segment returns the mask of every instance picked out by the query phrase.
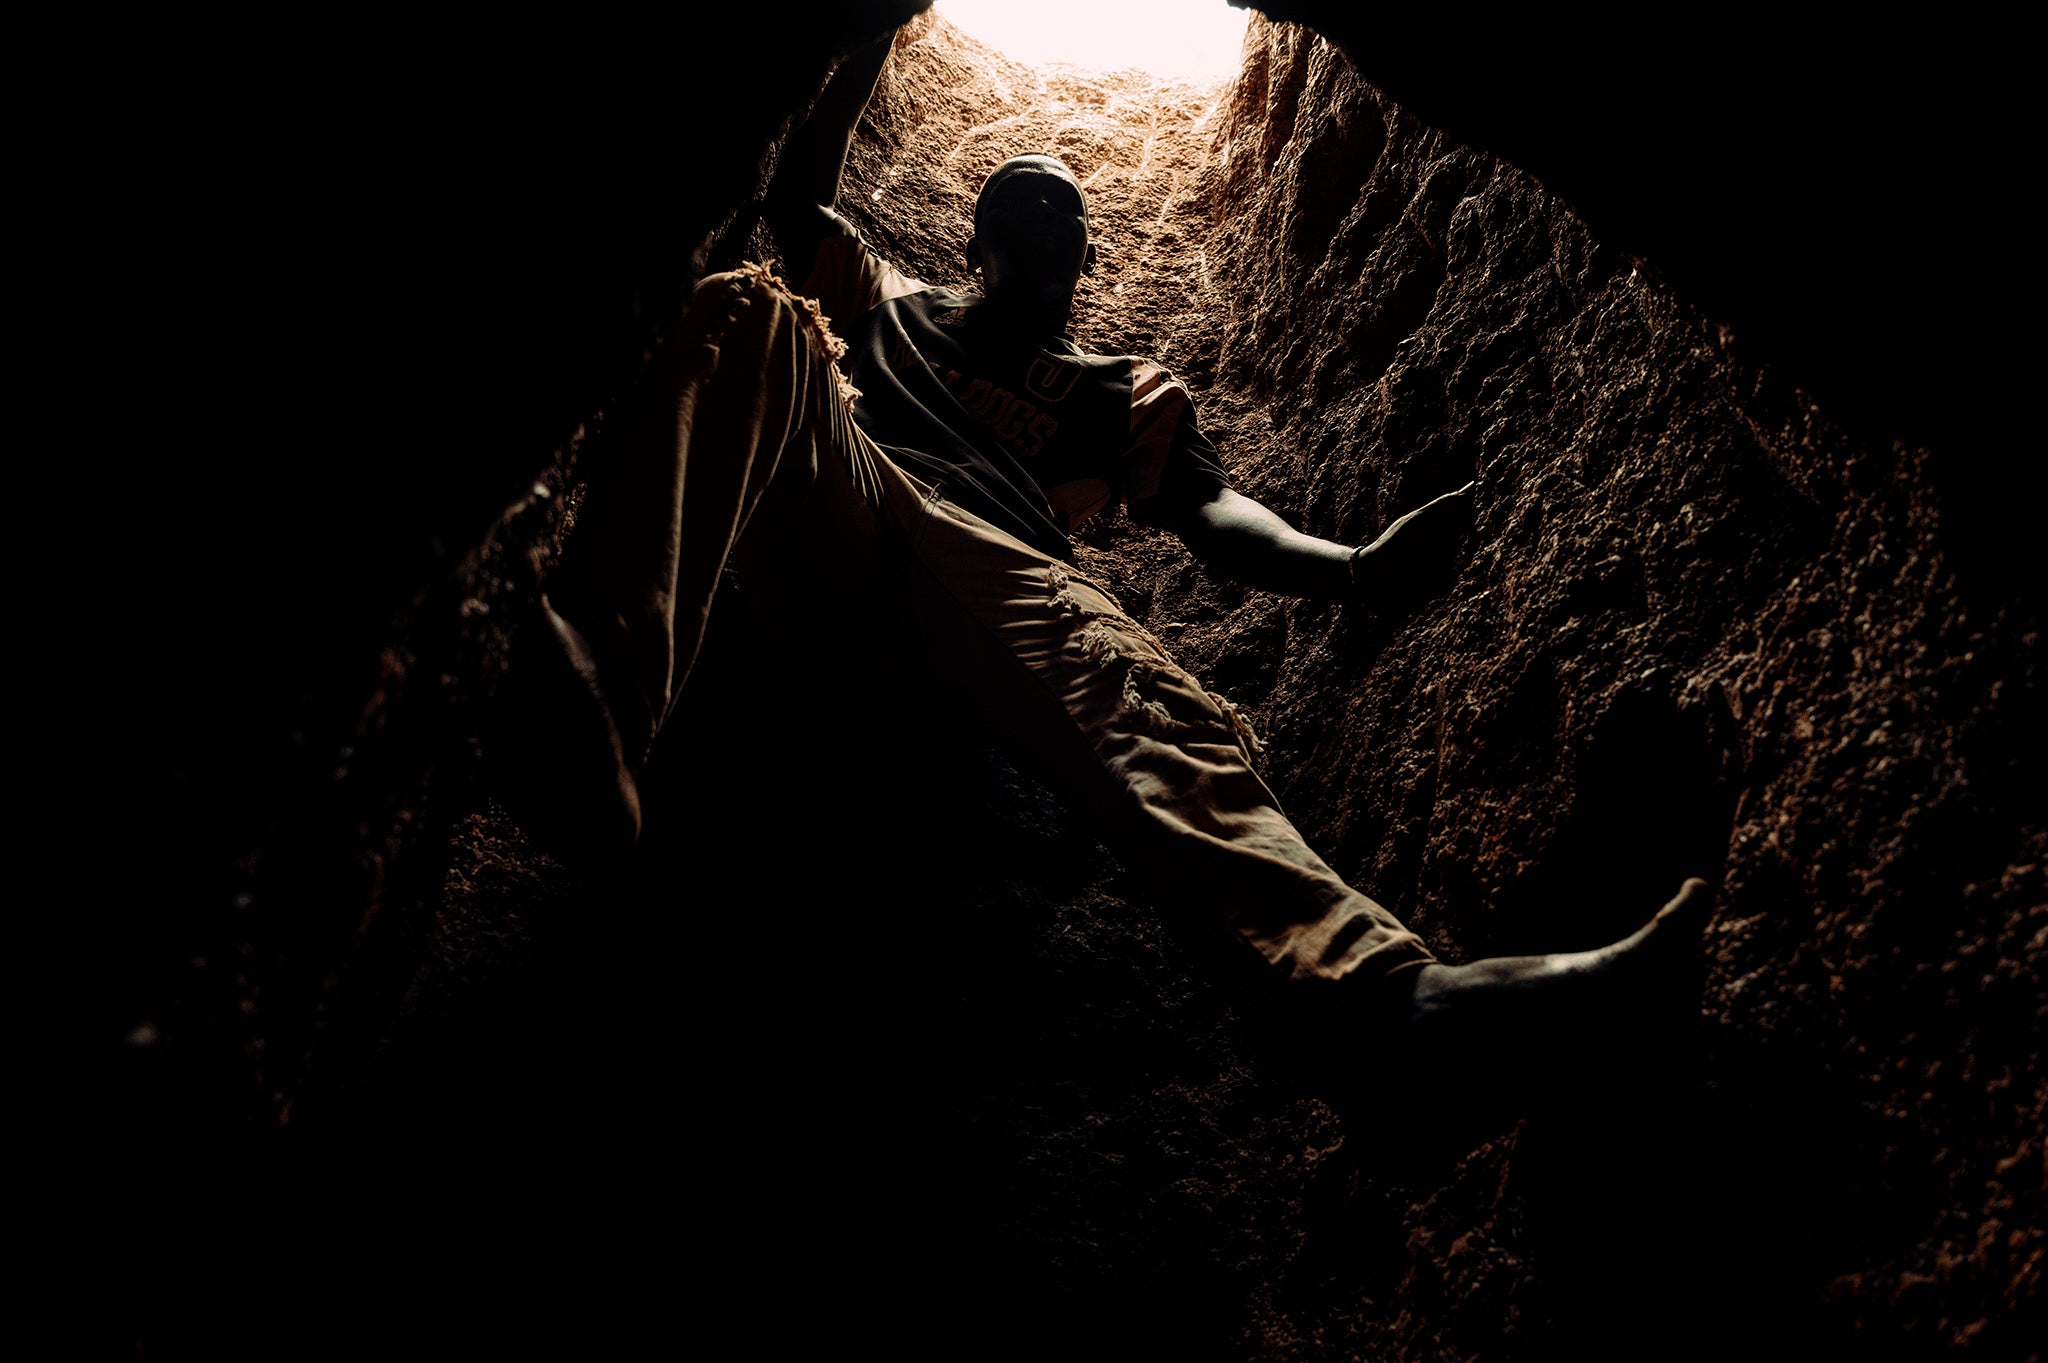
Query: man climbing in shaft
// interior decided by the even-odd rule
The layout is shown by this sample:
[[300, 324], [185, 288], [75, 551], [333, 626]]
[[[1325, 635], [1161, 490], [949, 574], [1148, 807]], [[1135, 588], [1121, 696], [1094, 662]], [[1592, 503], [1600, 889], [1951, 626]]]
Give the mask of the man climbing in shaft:
[[1197, 945], [1242, 969], [1274, 1002], [1323, 1026], [1371, 1028], [1372, 1041], [1531, 1037], [1633, 1014], [1686, 994], [1712, 894], [1694, 879], [1632, 936], [1595, 951], [1441, 963], [1386, 909], [1339, 878], [1303, 841], [1251, 764], [1256, 742], [1233, 708], [1210, 694], [1071, 561], [1070, 528], [1119, 499], [1136, 521], [1174, 533], [1206, 568], [1255, 588], [1382, 609], [1447, 580], [1470, 519], [1471, 484], [1418, 508], [1363, 548], [1304, 535], [1231, 486], [1181, 384], [1151, 361], [1085, 354], [1063, 335], [1077, 285], [1097, 258], [1080, 183], [1054, 156], [1022, 155], [995, 167], [981, 188], [965, 253], [982, 280], [979, 293], [925, 287], [878, 258], [831, 208], [854, 130], [891, 49], [887, 37], [845, 60], [783, 152], [766, 217], [799, 292], [757, 265], [707, 278], [655, 357], [648, 396], [622, 423], [612, 464], [593, 480], [539, 612], [516, 640], [506, 684], [508, 804], [542, 841], [594, 860], [623, 854], [641, 833], [637, 777], [690, 672], [728, 559], [749, 593], [789, 626], [827, 639], [897, 628], [923, 643], [932, 685], [972, 697], [1008, 751], [1071, 803], [1152, 887], [1162, 911]]

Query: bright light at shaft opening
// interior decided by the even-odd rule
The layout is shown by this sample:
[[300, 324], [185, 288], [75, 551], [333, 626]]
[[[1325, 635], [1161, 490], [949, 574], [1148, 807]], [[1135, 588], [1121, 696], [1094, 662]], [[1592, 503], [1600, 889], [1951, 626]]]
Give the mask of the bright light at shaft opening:
[[934, 7], [951, 23], [1014, 60], [1032, 65], [1060, 62], [1099, 70], [1142, 69], [1159, 76], [1210, 79], [1235, 75], [1249, 12], [1216, 0], [1010, 0], [938, 0]]

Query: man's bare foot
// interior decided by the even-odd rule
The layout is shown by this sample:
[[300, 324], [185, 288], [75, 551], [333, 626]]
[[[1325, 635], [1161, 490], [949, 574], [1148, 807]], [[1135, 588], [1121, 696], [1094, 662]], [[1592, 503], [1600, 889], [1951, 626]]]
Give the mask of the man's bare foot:
[[1701, 940], [1715, 897], [1706, 880], [1689, 879], [1643, 928], [1626, 938], [1592, 951], [1488, 958], [1457, 966], [1431, 964], [1418, 971], [1405, 1016], [1412, 1038], [1452, 1059], [1472, 1047], [1487, 1055], [1523, 1057], [1556, 1044], [1636, 1036], [1660, 1023], [1690, 1017], [1697, 1006]]

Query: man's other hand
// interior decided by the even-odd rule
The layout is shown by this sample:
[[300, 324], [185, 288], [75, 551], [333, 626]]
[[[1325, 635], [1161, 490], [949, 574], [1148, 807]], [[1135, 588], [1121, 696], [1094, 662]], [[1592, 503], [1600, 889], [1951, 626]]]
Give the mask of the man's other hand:
[[1402, 515], [1371, 543], [1356, 550], [1351, 559], [1351, 601], [1379, 613], [1408, 609], [1449, 584], [1456, 575], [1459, 545], [1471, 528], [1475, 481]]

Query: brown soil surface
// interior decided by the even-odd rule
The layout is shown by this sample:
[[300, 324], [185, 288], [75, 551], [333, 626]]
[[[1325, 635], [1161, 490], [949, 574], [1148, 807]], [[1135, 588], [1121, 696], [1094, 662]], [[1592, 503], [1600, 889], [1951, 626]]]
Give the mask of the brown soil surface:
[[[1629, 930], [1689, 873], [1720, 880], [1697, 1084], [1658, 1109], [1682, 1137], [1627, 1112], [1629, 1138], [1668, 1149], [1600, 1159], [1525, 1146], [1626, 1144], [1568, 1111], [1505, 1129], [1434, 1189], [1404, 1188], [1402, 1271], [1303, 1301], [1346, 1199], [1382, 1196], [1369, 1128], [1338, 1126], [1354, 1184], [1311, 1177], [1324, 1108], [1275, 1106], [1267, 1160], [1297, 1171], [1226, 1199], [1236, 1176], [1184, 1177], [1153, 1193], [1155, 1208], [1203, 1198], [1228, 1208], [1208, 1234], [1231, 1251], [1247, 1339], [1319, 1356], [1521, 1356], [1557, 1327], [1625, 1340], [1645, 1314], [1602, 1326], [1594, 1299], [1626, 1281], [1665, 1307], [1745, 1293], [1752, 1313], [1825, 1341], [2017, 1344], [2017, 1314], [2039, 1294], [2042, 1081], [2038, 1056], [2048, 823], [2022, 772], [2040, 758], [2035, 621], [1954, 574], [1916, 449], [1868, 449], [1735, 360], [1715, 326], [1671, 294], [1648, 263], [1606, 252], [1538, 182], [1421, 126], [1357, 79], [1339, 53], [1302, 31], [1256, 22], [1244, 76], [1222, 93], [1123, 74], [1017, 69], [936, 25], [904, 43], [851, 166], [846, 206], [878, 246], [933, 283], [966, 284], [959, 251], [978, 178], [1004, 156], [1050, 149], [1083, 177], [1104, 266], [1080, 296], [1074, 334], [1088, 349], [1154, 355], [1187, 378], [1240, 486], [1313, 532], [1362, 543], [1405, 509], [1476, 476], [1482, 481], [1475, 548], [1457, 585], [1414, 620], [1391, 627], [1209, 580], [1172, 541], [1115, 519], [1083, 531], [1083, 555], [1195, 671], [1247, 706], [1269, 742], [1268, 771], [1315, 847], [1419, 929], [1446, 959], [1594, 944]], [[1532, 1225], [1576, 1178], [1659, 1208], [1574, 1213], [1599, 1227]], [[1645, 1286], [1614, 1263], [1638, 1255], [1661, 1261]], [[1559, 1080], [1602, 1061], [1559, 1056]]]
[[575, 876], [528, 845], [481, 778], [481, 720], [510, 629], [572, 527], [577, 483], [604, 459], [601, 421], [452, 576], [416, 601], [332, 810], [305, 855], [274, 834], [261, 903], [309, 895], [370, 910], [315, 945], [235, 919], [150, 1026], [222, 1049], [223, 1109], [262, 1114], [287, 1101], [303, 1167], [217, 1215], [235, 1243], [164, 1279], [170, 1339], [206, 1339], [221, 1281], [292, 1304], [283, 1338], [373, 1342], [416, 1299], [456, 1338], [618, 1349], [743, 1332], [747, 1353], [804, 1353], [874, 1338], [893, 1356], [1286, 1359], [1717, 1358], [1764, 1348], [1817, 1358], [2037, 1357], [2048, 1083], [2039, 1056], [2048, 914], [2038, 621], [1993, 584], [1961, 577], [1917, 448], [1859, 444], [1792, 388], [1748, 369], [1647, 263], [1602, 246], [1542, 184], [1404, 114], [1312, 33], [1255, 19], [1241, 78], [1215, 88], [1006, 62], [929, 15], [905, 29], [854, 150], [840, 204], [879, 249], [933, 284], [970, 284], [961, 250], [980, 177], [1009, 154], [1056, 151], [1085, 181], [1103, 264], [1078, 299], [1075, 338], [1092, 351], [1154, 355], [1187, 381], [1239, 487], [1311, 532], [1359, 543], [1429, 496], [1479, 478], [1476, 527], [1456, 583], [1407, 617], [1280, 600], [1208, 577], [1175, 542], [1109, 514], [1080, 533], [1078, 555], [1196, 673], [1247, 710], [1266, 743], [1265, 771], [1312, 845], [1451, 959], [1598, 944], [1633, 928], [1690, 874], [1720, 885], [1696, 1041], [1646, 1059], [1621, 1035], [1498, 1094], [1468, 1075], [1417, 1073], [1374, 1036], [1289, 1038], [1202, 971], [1118, 864], [1044, 792], [960, 733], [956, 699], [917, 693], [890, 657], [817, 657], [750, 617], [734, 584], [692, 691], [658, 754], [644, 854], [605, 879]]

